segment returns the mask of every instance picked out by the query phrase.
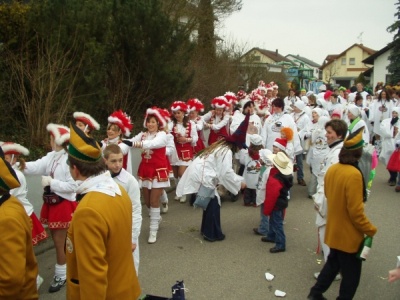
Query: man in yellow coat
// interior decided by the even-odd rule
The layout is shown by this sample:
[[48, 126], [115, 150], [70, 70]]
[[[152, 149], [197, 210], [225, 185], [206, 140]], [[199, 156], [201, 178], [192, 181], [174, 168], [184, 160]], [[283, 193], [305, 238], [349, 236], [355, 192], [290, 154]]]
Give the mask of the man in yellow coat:
[[131, 234], [132, 224], [132, 204], [126, 192], [115, 183], [105, 166], [100, 147], [95, 140], [87, 136], [73, 124], [71, 124], [69, 151], [69, 164], [72, 177], [76, 180], [82, 181], [77, 190], [77, 200], [81, 199], [74, 215], [68, 231], [66, 244], [67, 266], [67, 299], [73, 300], [98, 299], [136, 299], [140, 296], [141, 290], [135, 270], [132, 254]]
[[361, 271], [361, 260], [357, 257], [357, 253], [363, 241], [365, 235], [373, 237], [378, 229], [370, 223], [364, 212], [364, 203], [367, 197], [366, 189], [362, 173], [358, 167], [358, 161], [361, 157], [364, 142], [362, 136], [364, 127], [362, 127], [347, 137], [339, 154], [339, 163], [332, 165], [328, 170], [325, 176], [325, 193], [328, 203], [325, 242], [330, 247], [330, 252], [327, 261], [318, 277], [317, 282], [311, 289], [308, 299], [317, 300], [326, 299], [322, 294], [327, 290], [340, 270], [342, 277], [338, 299], [353, 299], [360, 281]]
[[9, 191], [20, 186], [17, 176], [9, 163], [4, 158], [4, 154], [0, 147], [0, 232], [1, 236], [0, 241], [0, 299], [4, 300], [33, 299], [38, 299], [38, 295], [36, 283], [36, 279], [38, 272], [37, 264], [33, 249], [32, 240], [32, 226], [30, 218], [27, 215], [24, 208], [18, 199], [10, 195]]

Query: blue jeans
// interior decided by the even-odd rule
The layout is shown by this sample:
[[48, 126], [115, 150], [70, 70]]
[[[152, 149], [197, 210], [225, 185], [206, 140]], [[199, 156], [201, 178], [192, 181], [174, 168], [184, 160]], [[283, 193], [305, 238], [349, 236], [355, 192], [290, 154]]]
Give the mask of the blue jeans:
[[264, 204], [261, 204], [260, 207], [260, 223], [258, 228], [258, 232], [265, 236], [266, 236], [269, 230], [269, 217], [265, 215], [264, 216], [263, 210], [264, 212]]
[[302, 179], [304, 179], [303, 166], [303, 153], [296, 155], [297, 172], [297, 179], [298, 181]]
[[273, 210], [269, 218], [269, 230], [267, 235], [267, 239], [274, 240], [276, 244], [276, 248], [281, 249], [285, 249], [286, 247], [286, 239], [283, 227], [283, 210]]

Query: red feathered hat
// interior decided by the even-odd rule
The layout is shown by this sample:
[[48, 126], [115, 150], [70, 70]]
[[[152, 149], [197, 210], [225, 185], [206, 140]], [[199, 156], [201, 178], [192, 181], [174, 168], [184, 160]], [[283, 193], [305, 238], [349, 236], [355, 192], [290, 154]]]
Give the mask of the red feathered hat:
[[160, 112], [166, 121], [167, 123], [171, 121], [171, 116], [170, 112], [166, 109], [165, 108], [161, 109], [160, 107]]
[[155, 116], [159, 123], [159, 128], [164, 128], [167, 124], [167, 122], [164, 116], [165, 112], [163, 112], [163, 110], [159, 108], [154, 106], [155, 107], [149, 108], [146, 111], [143, 127], [147, 128], [146, 123], [147, 118], [150, 116]]
[[173, 102], [170, 108], [172, 112], [180, 110], [184, 112], [186, 114], [188, 110], [188, 108], [185, 102], [181, 101], [176, 101], [174, 102]]
[[99, 130], [100, 128], [100, 126], [98, 122], [92, 117], [88, 114], [81, 112], [74, 112], [73, 116], [76, 121], [79, 121], [83, 123], [88, 126], [91, 130]]
[[255, 101], [253, 102], [260, 101], [263, 99], [263, 96], [261, 95], [259, 90], [257, 89], [256, 89], [252, 91], [249, 96], [250, 100]]
[[277, 84], [275, 82], [271, 81], [270, 84], [271, 85], [273, 89], [278, 89], [279, 88]]
[[272, 91], [273, 90], [273, 86], [270, 84], [266, 84], [266, 86], [265, 86], [267, 91], [270, 90]]
[[237, 99], [240, 100], [244, 99], [246, 96], [247, 95], [245, 91], [241, 90], [240, 89], [237, 93]]
[[224, 96], [231, 105], [236, 105], [238, 102], [238, 100], [235, 94], [236, 93], [230, 92], [226, 92], [224, 95]]
[[188, 111], [192, 111], [203, 112], [204, 110], [204, 105], [199, 99], [195, 98], [191, 99], [190, 98], [187, 102]]
[[265, 82], [262, 80], [261, 79], [258, 83], [258, 87], [264, 87], [265, 86]]
[[128, 137], [130, 134], [133, 127], [130, 118], [126, 113], [121, 110], [120, 110], [113, 112], [108, 118], [108, 123], [117, 125], [121, 130], [124, 135]]
[[69, 128], [63, 125], [50, 123], [51, 124], [48, 124], [46, 128], [49, 133], [53, 136], [54, 140], [57, 145], [62, 146], [65, 142], [69, 141], [70, 137], [70, 133]]
[[23, 146], [19, 144], [11, 142], [0, 142], [0, 145], [4, 153], [5, 154], [24, 155], [26, 156], [29, 155], [29, 150]]
[[211, 101], [211, 106], [214, 108], [221, 108], [227, 110], [229, 109], [229, 103], [225, 97], [224, 96], [220, 96], [215, 98]]

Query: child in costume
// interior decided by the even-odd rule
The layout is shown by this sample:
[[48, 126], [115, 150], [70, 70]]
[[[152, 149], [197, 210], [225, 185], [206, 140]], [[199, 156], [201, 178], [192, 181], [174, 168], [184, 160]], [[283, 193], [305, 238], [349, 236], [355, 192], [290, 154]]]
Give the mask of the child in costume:
[[269, 216], [269, 229], [266, 237], [261, 239], [265, 242], [275, 243], [274, 247], [269, 249], [271, 253], [285, 252], [286, 248], [286, 239], [283, 227], [284, 211], [288, 205], [288, 197], [290, 188], [293, 186], [293, 166], [287, 156], [284, 153], [280, 152], [279, 153], [270, 155], [268, 158], [272, 161], [273, 165], [270, 171], [266, 186], [266, 191], [268, 191], [265, 196], [264, 205], [264, 215]]
[[240, 164], [244, 165], [244, 171], [243, 176], [246, 184], [246, 188], [244, 190], [243, 198], [245, 206], [252, 206], [256, 207], [256, 188], [258, 181], [261, 165], [259, 161], [260, 156], [259, 151], [263, 148], [261, 135], [256, 134], [249, 135], [250, 139], [250, 145], [248, 149], [242, 149], [240, 152]]
[[147, 109], [143, 126], [147, 130], [140, 133], [131, 139], [132, 147], [142, 149], [142, 159], [138, 168], [139, 186], [141, 187], [143, 196], [150, 215], [150, 229], [148, 241], [151, 244], [156, 242], [158, 229], [161, 222], [160, 209], [160, 197], [162, 196], [164, 189], [170, 186], [169, 175], [169, 163], [166, 154], [166, 149], [168, 141], [167, 135], [164, 129], [167, 125], [167, 123], [160, 108], [154, 107]]
[[205, 128], [210, 130], [208, 141], [208, 147], [214, 143], [220, 139], [224, 136], [228, 136], [229, 134], [230, 113], [228, 111], [230, 106], [226, 98], [221, 96], [215, 98], [211, 101], [211, 105], [213, 109], [207, 113], [203, 116], [204, 124]]
[[[174, 176], [179, 180], [192, 160], [193, 159], [194, 147], [197, 143], [198, 138], [196, 124], [192, 121], [190, 121], [187, 115], [188, 108], [185, 102], [180, 101], [176, 101], [171, 104], [172, 118], [172, 122], [169, 124], [173, 126], [169, 130], [174, 137], [175, 146], [179, 160], [172, 165], [174, 172]], [[175, 200], [178, 200], [182, 203], [186, 202], [186, 195], [178, 198], [176, 195]]]
[[59, 291], [66, 282], [66, 268], [65, 241], [68, 228], [77, 205], [75, 192], [77, 187], [76, 183], [71, 176], [67, 162], [68, 154], [66, 150], [70, 136], [69, 129], [63, 125], [53, 124], [47, 124], [47, 130], [50, 135], [50, 143], [52, 151], [40, 159], [31, 162], [27, 162], [24, 170], [24, 174], [31, 175], [42, 175], [42, 186], [44, 190], [43, 198], [44, 202], [41, 210], [40, 219], [43, 224], [47, 224], [50, 231], [55, 248], [57, 261], [55, 267], [55, 274], [52, 282], [49, 288], [50, 293]]

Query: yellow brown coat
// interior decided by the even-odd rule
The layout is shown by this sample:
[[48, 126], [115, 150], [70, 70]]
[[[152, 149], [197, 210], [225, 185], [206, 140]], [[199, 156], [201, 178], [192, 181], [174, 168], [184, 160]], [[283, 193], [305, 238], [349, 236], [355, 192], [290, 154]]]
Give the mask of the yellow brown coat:
[[351, 165], [337, 163], [329, 168], [325, 176], [325, 193], [328, 205], [326, 230], [325, 239], [325, 243], [331, 248], [339, 250], [348, 253], [355, 253], [357, 252], [364, 237], [364, 235], [373, 236], [377, 230], [375, 226], [370, 223], [364, 212], [363, 189], [362, 177], [360, 171]]
[[33, 299], [38, 299], [36, 283], [36, 279], [38, 272], [37, 264], [33, 249], [32, 240], [32, 224], [30, 219], [27, 215], [24, 208], [17, 198], [12, 196], [0, 206], [0, 232], [1, 236], [0, 241], [0, 299], [4, 300]]
[[97, 299], [138, 299], [141, 291], [135, 270], [132, 253], [131, 235], [132, 225], [132, 203], [124, 189], [120, 187], [122, 194], [114, 197], [98, 192], [90, 192], [85, 195], [79, 204], [74, 214], [68, 233], [66, 245], [67, 263], [67, 299], [76, 300]]

